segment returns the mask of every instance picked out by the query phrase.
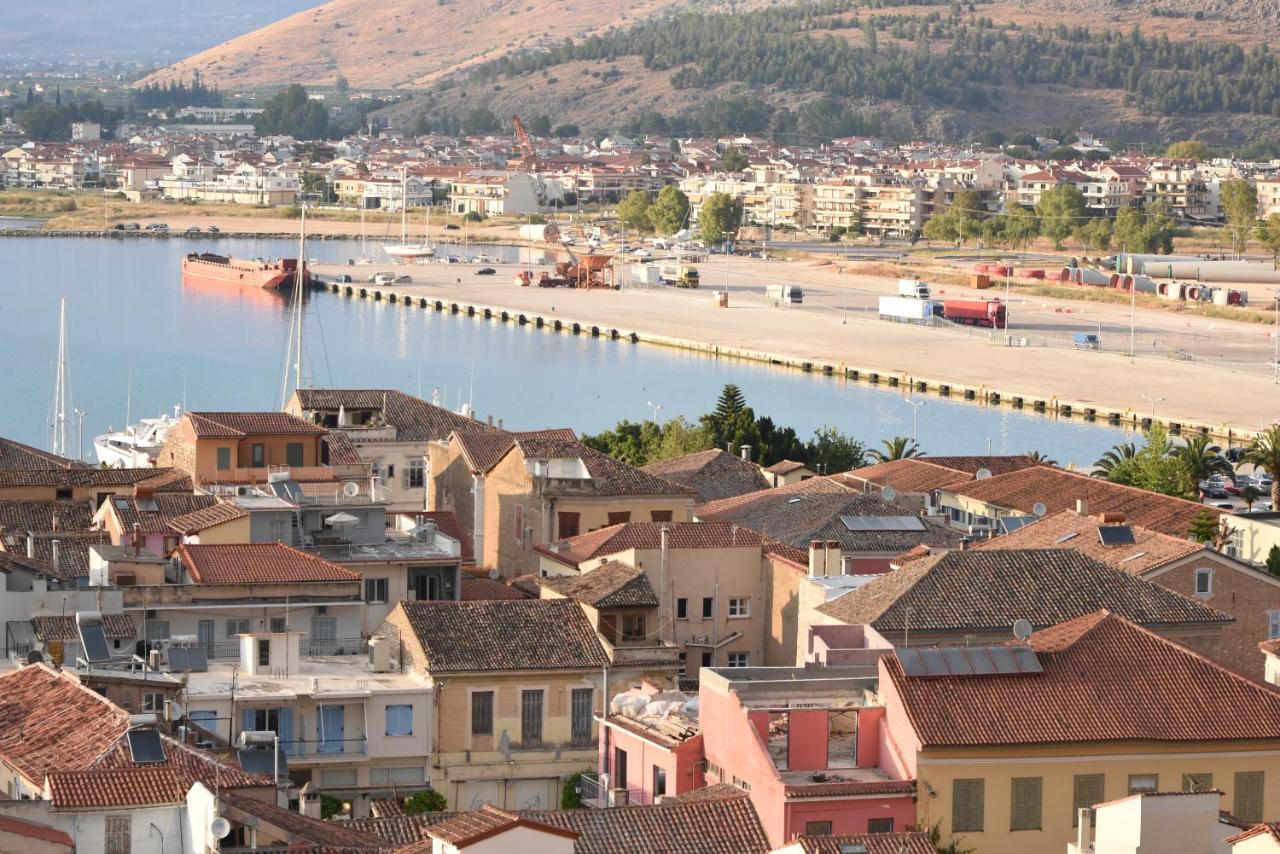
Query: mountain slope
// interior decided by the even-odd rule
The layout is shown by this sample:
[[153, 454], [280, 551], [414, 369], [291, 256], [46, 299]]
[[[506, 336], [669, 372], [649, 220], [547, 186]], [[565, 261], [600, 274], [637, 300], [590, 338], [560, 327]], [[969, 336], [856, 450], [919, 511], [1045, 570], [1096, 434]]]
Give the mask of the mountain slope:
[[292, 83], [330, 85], [342, 75], [356, 88], [426, 87], [440, 75], [515, 51], [549, 47], [566, 38], [576, 37], [614, 25], [626, 25], [672, 5], [690, 5], [679, 0], [375, 0], [333, 0], [319, 7], [302, 12], [198, 54], [149, 76], [143, 83], [188, 78], [193, 70], [199, 70], [208, 82], [223, 89], [272, 87]]

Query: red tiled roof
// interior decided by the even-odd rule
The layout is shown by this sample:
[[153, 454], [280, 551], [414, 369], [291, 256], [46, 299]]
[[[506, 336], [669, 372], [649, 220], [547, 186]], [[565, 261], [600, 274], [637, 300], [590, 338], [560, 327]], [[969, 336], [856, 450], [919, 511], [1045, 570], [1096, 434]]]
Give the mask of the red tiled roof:
[[719, 448], [714, 448], [646, 465], [640, 470], [690, 488], [696, 492], [695, 502], [702, 503], [765, 489], [769, 487], [759, 467], [753, 463]]
[[[300, 389], [295, 393], [302, 410], [336, 412], [341, 408], [348, 410], [371, 410], [379, 413], [384, 423], [396, 429], [396, 442], [419, 442], [445, 439], [454, 431], [502, 434], [499, 430], [485, 423], [456, 413], [400, 391], [391, 389]], [[364, 442], [359, 430], [351, 430], [351, 437]], [[335, 428], [334, 433], [346, 433], [342, 428]]]
[[190, 535], [218, 525], [248, 517], [248, 512], [233, 503], [227, 502], [218, 503], [171, 518], [168, 523], [170, 528], [183, 535]]
[[1101, 610], [1035, 633], [1030, 639], [1044, 672], [983, 676], [907, 677], [893, 654], [880, 658], [884, 674], [893, 682], [907, 717], [924, 747], [1059, 744], [1124, 741], [1171, 742], [1280, 740], [1280, 689], [1250, 679], [1111, 613]]
[[1079, 499], [1087, 500], [1089, 513], [1122, 513], [1130, 523], [1178, 537], [1185, 536], [1196, 518], [1204, 511], [1218, 517], [1223, 511], [1195, 502], [1109, 482], [1099, 478], [1046, 466], [1032, 468], [962, 485], [945, 491], [976, 501], [1030, 515], [1036, 503], [1043, 503], [1050, 514], [1075, 507]]
[[[43, 642], [58, 641], [79, 641], [79, 636], [73, 615], [33, 615], [31, 619], [36, 637]], [[105, 636], [109, 639], [134, 639], [137, 635], [137, 629], [129, 617], [123, 614], [102, 614], [102, 620]]]
[[0, 815], [0, 832], [59, 845], [64, 846], [70, 850], [74, 849], [75, 842], [69, 835], [62, 831], [47, 825], [8, 815]]
[[514, 813], [508, 812], [487, 803], [479, 810], [460, 813], [425, 830], [428, 836], [459, 848], [464, 848], [513, 828], [522, 827], [576, 840], [580, 834], [568, 829], [530, 820]]
[[846, 482], [866, 482], [882, 488], [889, 486], [900, 493], [926, 493], [942, 488], [968, 482], [973, 477], [964, 472], [944, 467], [926, 459], [908, 458], [879, 463], [848, 472], [839, 477]]
[[105, 809], [129, 806], [143, 806], [180, 803], [184, 801], [187, 792], [173, 768], [161, 765], [120, 768], [98, 768], [51, 772], [47, 778], [54, 809]]
[[185, 416], [192, 425], [196, 438], [226, 438], [237, 439], [252, 435], [324, 435], [327, 430], [301, 418], [284, 412], [265, 411], [261, 412], [188, 412]]
[[521, 589], [497, 580], [485, 578], [474, 578], [464, 577], [461, 582], [461, 601], [504, 600], [522, 600], [532, 598]]
[[798, 836], [793, 842], [799, 845], [803, 854], [841, 854], [853, 850], [852, 846], [860, 845], [867, 854], [936, 854], [937, 849], [926, 832], [915, 832], [836, 836]]
[[667, 544], [669, 549], [712, 549], [760, 546], [763, 538], [755, 531], [724, 522], [628, 522], [602, 528], [561, 541], [557, 550], [551, 546], [539, 546], [534, 549], [546, 556], [570, 565], [576, 565], [591, 558], [608, 556], [632, 549], [651, 550], [661, 548], [663, 530], [667, 530]]
[[619, 608], [656, 608], [660, 603], [643, 570], [617, 561], [610, 561], [594, 569], [576, 576], [556, 576], [537, 579], [541, 585], [559, 593], [565, 597], [600, 609]]
[[83, 463], [8, 439], [0, 438], [0, 469], [56, 469], [89, 468]]
[[254, 544], [217, 544], [203, 545], [183, 544], [177, 551], [177, 555], [194, 582], [200, 584], [302, 583], [356, 581], [362, 578], [359, 574], [309, 553], [301, 551], [282, 542]]

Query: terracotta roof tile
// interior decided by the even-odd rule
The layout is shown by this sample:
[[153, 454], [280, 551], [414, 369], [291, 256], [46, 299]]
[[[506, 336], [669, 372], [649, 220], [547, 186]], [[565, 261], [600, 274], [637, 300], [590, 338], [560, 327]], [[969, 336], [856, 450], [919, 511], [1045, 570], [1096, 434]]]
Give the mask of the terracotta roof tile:
[[660, 603], [643, 570], [618, 561], [610, 561], [578, 576], [556, 576], [539, 578], [540, 584], [570, 599], [600, 609], [623, 608], [656, 608]]
[[535, 547], [538, 552], [567, 564], [574, 565], [593, 558], [612, 555], [631, 549], [652, 550], [661, 548], [663, 530], [667, 531], [667, 543], [669, 549], [714, 549], [738, 547], [759, 547], [763, 540], [756, 531], [730, 524], [729, 522], [628, 522], [602, 528], [572, 537], [552, 546]]
[[49, 770], [86, 768], [103, 755], [128, 728], [128, 714], [96, 693], [59, 674], [43, 664], [32, 664], [0, 676], [0, 756], [33, 782], [42, 782]]
[[532, 598], [523, 590], [495, 579], [464, 577], [461, 582], [461, 600], [466, 601], [499, 600], [522, 600]]
[[92, 524], [92, 513], [87, 502], [16, 500], [0, 500], [0, 528], [7, 532], [22, 535], [28, 531], [41, 532], [60, 531], [75, 532], [88, 530]]
[[1054, 744], [1118, 741], [1158, 742], [1280, 740], [1280, 690], [1237, 673], [1118, 616], [1102, 610], [1035, 633], [1030, 639], [1044, 672], [964, 677], [907, 677], [893, 654], [880, 659], [884, 674], [892, 680], [909, 721], [925, 747]]
[[360, 457], [356, 446], [346, 433], [339, 431], [332, 431], [325, 436], [322, 441], [327, 453], [327, 464], [333, 466], [354, 465], [358, 466], [365, 463]]
[[[45, 643], [53, 641], [65, 641], [80, 642], [74, 616], [53, 615], [35, 615], [31, 617], [36, 638]], [[131, 640], [137, 637], [137, 628], [129, 617], [123, 614], [102, 614], [102, 620], [105, 636], [109, 639]]]
[[[54, 488], [83, 486], [124, 487], [138, 485], [149, 486], [157, 490], [174, 491], [173, 469], [137, 468], [74, 468], [68, 469], [53, 468], [49, 469], [0, 469], [0, 487], [27, 487], [42, 486]], [[192, 488], [189, 478], [183, 473], [177, 472], [179, 486], [189, 492]]]
[[212, 585], [233, 584], [341, 582], [360, 580], [360, 574], [283, 543], [211, 544], [207, 545], [185, 544], [178, 548], [177, 555], [194, 583]]
[[69, 851], [74, 849], [75, 842], [68, 834], [51, 826], [8, 815], [0, 815], [0, 832], [66, 847]]
[[577, 839], [578, 833], [564, 828], [531, 820], [519, 814], [506, 811], [487, 803], [479, 810], [459, 813], [426, 829], [427, 836], [461, 848], [516, 827], [523, 827], [537, 831]]
[[191, 535], [218, 525], [248, 517], [249, 513], [232, 502], [220, 502], [215, 504], [174, 517], [169, 520], [169, 527], [178, 533], [185, 535]]
[[643, 466], [641, 470], [697, 491], [695, 501], [701, 503], [744, 494], [768, 488], [769, 484], [756, 464], [718, 448], [710, 449]]
[[[381, 414], [383, 423], [396, 428], [396, 441], [422, 442], [446, 439], [453, 431], [482, 432], [501, 432], [483, 422], [456, 413], [400, 391], [389, 389], [299, 389], [296, 394], [303, 410], [315, 412], [336, 412], [340, 407], [349, 410], [374, 410]], [[352, 429], [350, 433], [351, 438], [362, 442], [359, 429]], [[336, 428], [334, 432], [348, 432]]]
[[919, 458], [909, 458], [889, 461], [859, 468], [841, 475], [841, 479], [854, 485], [866, 482], [882, 488], [890, 487], [900, 493], [928, 493], [938, 489], [965, 483], [972, 480], [972, 475], [962, 471], [941, 466], [930, 460]]
[[987, 550], [1028, 549], [1072, 549], [1130, 574], [1140, 575], [1169, 563], [1205, 551], [1203, 544], [1133, 525], [1129, 525], [1135, 543], [1117, 546], [1103, 545], [1098, 530], [1105, 525], [1098, 517], [1082, 515], [1073, 510], [1063, 510], [1012, 532], [983, 542], [975, 548]]
[[270, 825], [282, 829], [288, 836], [288, 847], [290, 851], [303, 847], [297, 843], [307, 843], [327, 849], [363, 851], [389, 848], [382, 839], [370, 837], [365, 833], [349, 828], [345, 822], [323, 821], [306, 816], [297, 811], [285, 809], [269, 802], [240, 793], [223, 791], [220, 796], [226, 806], [257, 818]]
[[764, 471], [778, 475], [786, 475], [796, 471], [808, 468], [807, 465], [801, 462], [790, 460], [782, 460], [765, 468]]
[[1036, 467], [1044, 464], [1029, 456], [1023, 455], [999, 456], [939, 456], [927, 455], [921, 459], [932, 464], [974, 475], [983, 468], [995, 475], [1001, 475]]
[[438, 602], [401, 602], [396, 608], [403, 609], [426, 658], [428, 671], [432, 673], [522, 670], [597, 669], [609, 663], [595, 632], [577, 603], [569, 600]]
[[1070, 549], [1044, 550], [984, 550], [954, 551], [909, 563], [818, 607], [820, 612], [851, 625], [869, 624], [879, 631], [935, 631], [940, 632], [1007, 631], [1015, 620], [1026, 619], [1040, 629], [1105, 608], [1147, 626], [1227, 624], [1233, 618], [1167, 589], [1141, 580]]
[[805, 854], [844, 854], [855, 845], [861, 845], [867, 854], [933, 854], [937, 851], [927, 832], [909, 832], [907, 833], [891, 833], [837, 836], [799, 836], [794, 841]]
[[89, 468], [83, 463], [60, 456], [8, 439], [0, 438], [0, 469], [56, 469]]
[[1133, 524], [1178, 537], [1186, 536], [1193, 522], [1203, 512], [1221, 516], [1222, 511], [1199, 503], [1109, 482], [1099, 478], [1046, 466], [1038, 466], [1033, 468], [972, 482], [946, 491], [973, 500], [1030, 516], [1036, 503], [1044, 503], [1049, 514], [1076, 508], [1078, 500], [1086, 500], [1091, 513], [1121, 513]]
[[184, 417], [189, 419], [197, 439], [212, 438], [228, 438], [237, 439], [252, 435], [323, 435], [329, 431], [306, 420], [284, 412], [263, 411], [259, 412], [188, 412]]
[[47, 778], [54, 809], [106, 809], [130, 806], [136, 807], [179, 803], [184, 802], [187, 790], [173, 768], [165, 766], [137, 766], [122, 768], [101, 768], [51, 772]]
[[212, 495], [165, 492], [144, 497], [118, 496], [109, 499], [122, 531], [131, 533], [136, 523], [143, 534], [163, 534], [172, 533], [171, 522], [202, 510], [206, 510], [220, 504], [219, 499]]

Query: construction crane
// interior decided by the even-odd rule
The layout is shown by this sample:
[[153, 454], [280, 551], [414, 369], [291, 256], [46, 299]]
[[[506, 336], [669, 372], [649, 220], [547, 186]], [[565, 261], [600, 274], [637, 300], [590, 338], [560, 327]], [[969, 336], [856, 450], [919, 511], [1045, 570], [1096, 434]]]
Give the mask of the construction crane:
[[513, 114], [513, 120], [514, 130], [518, 147], [521, 152], [524, 168], [531, 172], [536, 170], [537, 162], [537, 156], [536, 151], [525, 129], [523, 122], [518, 114]]

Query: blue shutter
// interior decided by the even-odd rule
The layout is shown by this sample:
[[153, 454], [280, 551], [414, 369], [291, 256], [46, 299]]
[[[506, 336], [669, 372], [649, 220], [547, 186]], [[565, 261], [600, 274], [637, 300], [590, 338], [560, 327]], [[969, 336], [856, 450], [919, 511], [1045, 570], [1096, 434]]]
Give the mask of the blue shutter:
[[281, 745], [281, 751], [287, 755], [293, 755], [295, 748], [293, 741], [293, 718], [292, 709], [283, 708], [278, 710], [279, 730], [278, 734]]
[[252, 731], [255, 727], [255, 709], [244, 709], [242, 712], [242, 720], [241, 731]]

